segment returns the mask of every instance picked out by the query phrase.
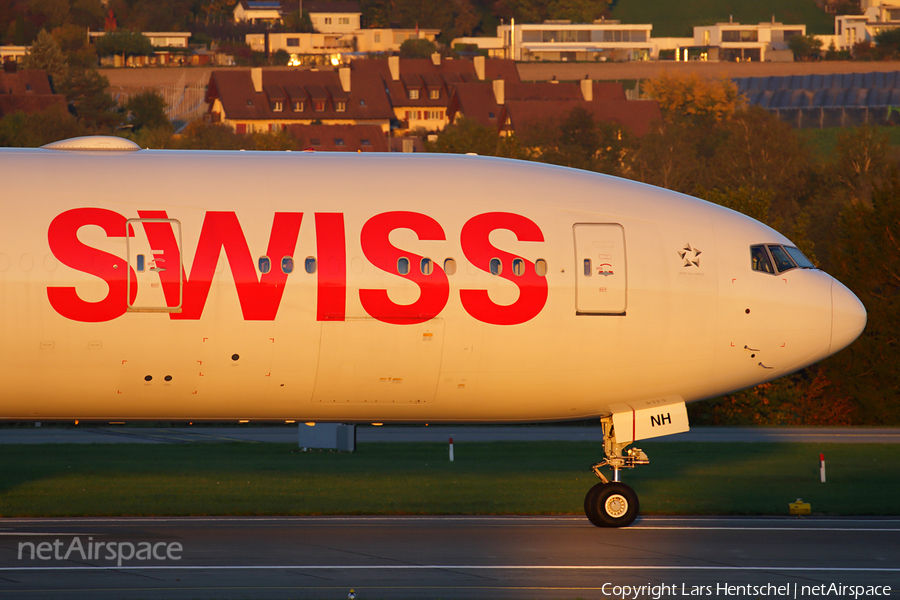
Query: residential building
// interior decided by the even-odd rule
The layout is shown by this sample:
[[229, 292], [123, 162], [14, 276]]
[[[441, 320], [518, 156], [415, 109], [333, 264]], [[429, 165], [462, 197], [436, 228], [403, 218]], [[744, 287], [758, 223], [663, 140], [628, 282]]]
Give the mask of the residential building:
[[349, 34], [360, 29], [361, 11], [357, 2], [344, 0], [332, 0], [330, 1], [307, 1], [303, 3], [303, 9], [309, 13], [312, 24], [318, 33], [328, 33]]
[[36, 113], [57, 105], [62, 110], [66, 109], [67, 103], [63, 95], [53, 93], [47, 74], [42, 70], [18, 70], [15, 63], [11, 61], [4, 64], [4, 69], [0, 74], [0, 118], [16, 112]]
[[17, 63], [21, 62], [28, 51], [30, 47], [26, 46], [0, 46], [0, 63], [12, 62]]
[[712, 25], [694, 27], [694, 46], [708, 49], [708, 60], [743, 61], [780, 61], [789, 62], [793, 61], [793, 54], [788, 48], [788, 42], [793, 36], [806, 36], [806, 25], [788, 25], [774, 21], [752, 25], [731, 22]]
[[324, 1], [310, 0], [303, 2], [299, 0], [240, 0], [235, 7], [233, 14], [235, 22], [246, 21], [271, 25], [283, 22], [284, 15], [300, 10], [301, 4], [303, 11], [308, 13], [313, 26], [318, 33], [336, 34], [348, 34], [360, 29], [361, 13], [358, 2], [350, 0], [328, 0]]
[[597, 121], [619, 124], [640, 137], [650, 132], [652, 123], [661, 119], [661, 113], [657, 101], [627, 99], [622, 84], [613, 82], [595, 82], [587, 78], [577, 83], [532, 83], [510, 82], [498, 79], [491, 82], [477, 82], [457, 84], [448, 111], [451, 122], [463, 117], [474, 119], [487, 126], [494, 127], [503, 135], [524, 131], [548, 119], [562, 118], [575, 107], [580, 107], [588, 111]]
[[[159, 48], [188, 48], [191, 32], [141, 32], [145, 37], [149, 38], [152, 46]], [[104, 30], [99, 32], [89, 32], [89, 41], [94, 44], [98, 38], [107, 34]]]
[[834, 42], [837, 50], [851, 50], [855, 44], [866, 41], [872, 42], [877, 34], [886, 30], [900, 28], [900, 0], [861, 0], [862, 15], [839, 15], [835, 17], [835, 29]]
[[652, 24], [622, 24], [618, 21], [602, 20], [589, 24], [574, 24], [569, 21], [547, 21], [541, 24], [521, 24], [513, 23], [497, 26], [497, 36], [502, 40], [501, 46], [507, 49], [506, 57], [519, 61], [605, 61], [650, 60], [653, 47], [651, 38]]
[[518, 72], [513, 61], [477, 57], [473, 60], [443, 59], [437, 54], [430, 59], [402, 59], [394, 56], [387, 59], [360, 59], [350, 62], [353, 72], [362, 71], [374, 72], [379, 75], [388, 94], [395, 118], [402, 133], [407, 133], [419, 129], [435, 132], [449, 124], [448, 109], [454, 86], [461, 83], [502, 79], [513, 82], [519, 82]]
[[328, 124], [333, 125], [376, 125], [387, 134], [390, 128], [393, 112], [380, 77], [376, 72], [353, 71], [347, 66], [336, 71], [265, 69], [256, 68], [213, 71], [210, 77], [206, 96], [212, 121], [230, 126], [238, 133], [279, 131], [290, 125]]
[[346, 57], [357, 56], [362, 54], [399, 52], [401, 44], [408, 39], [427, 39], [433, 42], [441, 31], [436, 29], [422, 29], [417, 32], [413, 29], [358, 29], [349, 33], [269, 33], [247, 34], [245, 40], [252, 50], [273, 53], [283, 50], [289, 54], [291, 66], [326, 64], [338, 65], [346, 61]]
[[282, 2], [279, 0], [240, 0], [236, 5], [233, 14], [235, 22], [248, 21], [252, 24], [262, 23], [271, 25], [282, 21]]
[[384, 131], [403, 135], [422, 129], [435, 133], [449, 123], [448, 107], [456, 85], [468, 82], [489, 82], [502, 79], [512, 84], [519, 84], [518, 72], [513, 61], [488, 59], [462, 60], [443, 59], [436, 54], [432, 59], [358, 59], [336, 70], [261, 69], [214, 71], [211, 76], [206, 96], [212, 121], [226, 124], [239, 132], [277, 131], [291, 125], [363, 125], [377, 125]]
[[378, 125], [289, 125], [288, 129], [293, 137], [298, 140], [298, 147], [318, 151], [373, 152], [390, 152], [387, 135]]

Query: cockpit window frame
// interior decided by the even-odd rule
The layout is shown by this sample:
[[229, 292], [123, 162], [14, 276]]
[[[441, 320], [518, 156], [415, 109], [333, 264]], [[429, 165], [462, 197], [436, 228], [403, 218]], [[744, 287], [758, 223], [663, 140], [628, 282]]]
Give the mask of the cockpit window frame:
[[776, 274], [773, 261], [765, 244], [757, 244], [750, 247], [751, 253], [751, 268], [753, 271], [772, 275]]
[[[818, 269], [797, 247], [781, 244], [769, 243], [751, 244], [751, 267], [752, 271], [773, 275], [777, 275], [793, 269]], [[760, 251], [765, 253], [760, 256], [768, 262], [758, 260]], [[809, 265], [800, 264], [799, 258]]]

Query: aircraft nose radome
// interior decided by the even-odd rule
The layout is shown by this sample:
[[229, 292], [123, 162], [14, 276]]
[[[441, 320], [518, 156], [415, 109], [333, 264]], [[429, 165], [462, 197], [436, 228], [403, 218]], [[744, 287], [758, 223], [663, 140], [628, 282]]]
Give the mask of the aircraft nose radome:
[[835, 279], [832, 285], [832, 335], [830, 353], [835, 353], [847, 346], [857, 339], [864, 329], [867, 321], [867, 314], [865, 308], [859, 299], [846, 287]]

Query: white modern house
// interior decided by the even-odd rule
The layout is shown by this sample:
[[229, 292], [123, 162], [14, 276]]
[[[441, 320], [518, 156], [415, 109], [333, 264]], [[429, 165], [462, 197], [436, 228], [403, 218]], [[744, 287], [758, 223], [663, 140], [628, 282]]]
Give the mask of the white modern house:
[[712, 25], [694, 27], [694, 46], [709, 48], [709, 60], [736, 61], [782, 61], [789, 62], [793, 60], [793, 55], [788, 48], [788, 42], [793, 36], [806, 36], [806, 26], [801, 24], [783, 24], [774, 21], [752, 25], [731, 22]]
[[540, 24], [504, 25], [498, 26], [498, 35], [511, 50], [514, 60], [530, 61], [543, 60], [554, 61], [613, 60], [617, 61], [638, 60], [649, 60], [653, 46], [650, 40], [652, 24], [622, 24], [617, 21], [601, 21], [590, 24], [573, 24], [567, 21], [551, 21]]
[[518, 24], [514, 22], [497, 26], [497, 37], [473, 38], [457, 38], [451, 42], [451, 46], [458, 44], [469, 44], [488, 51], [490, 57], [513, 59], [517, 61], [606, 61], [649, 60], [652, 56], [654, 47], [650, 39], [652, 28], [651, 24], [622, 24], [617, 21], [601, 20], [588, 24], [575, 24], [568, 21], [560, 20], [534, 24]]
[[860, 5], [863, 15], [839, 15], [835, 17], [835, 27], [834, 38], [836, 49], [841, 50], [851, 50], [855, 44], [865, 41], [872, 41], [876, 35], [882, 31], [900, 27], [900, 0], [861, 0]]

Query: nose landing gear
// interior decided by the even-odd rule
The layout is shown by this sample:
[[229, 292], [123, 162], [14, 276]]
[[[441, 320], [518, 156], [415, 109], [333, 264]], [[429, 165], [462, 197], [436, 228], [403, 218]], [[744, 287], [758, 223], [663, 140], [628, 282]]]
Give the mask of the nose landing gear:
[[[636, 519], [639, 509], [639, 500], [633, 489], [619, 481], [619, 470], [625, 468], [634, 468], [635, 466], [650, 463], [647, 455], [641, 450], [636, 448], [623, 452], [624, 448], [632, 442], [619, 443], [616, 438], [611, 416], [602, 420], [604, 436], [604, 449], [605, 459], [590, 468], [601, 481], [587, 492], [584, 502], [585, 513], [591, 523], [598, 527], [624, 527], [629, 525]], [[607, 465], [613, 469], [613, 481], [609, 481], [599, 469]]]

